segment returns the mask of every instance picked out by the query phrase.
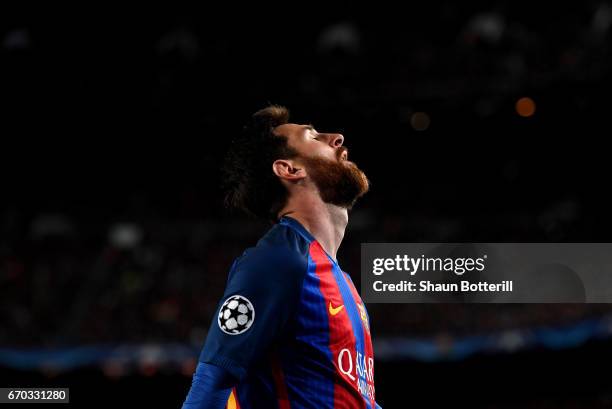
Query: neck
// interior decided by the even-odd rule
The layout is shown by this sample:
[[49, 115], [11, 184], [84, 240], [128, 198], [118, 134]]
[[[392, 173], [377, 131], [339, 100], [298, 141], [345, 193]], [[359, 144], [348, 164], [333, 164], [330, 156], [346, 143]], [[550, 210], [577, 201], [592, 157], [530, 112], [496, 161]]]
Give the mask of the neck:
[[318, 197], [307, 196], [309, 197], [290, 198], [287, 204], [279, 214], [282, 216], [289, 216], [297, 220], [317, 241], [330, 256], [335, 260], [338, 249], [342, 241], [346, 227], [348, 223], [348, 213], [347, 209], [337, 206], [325, 203]]

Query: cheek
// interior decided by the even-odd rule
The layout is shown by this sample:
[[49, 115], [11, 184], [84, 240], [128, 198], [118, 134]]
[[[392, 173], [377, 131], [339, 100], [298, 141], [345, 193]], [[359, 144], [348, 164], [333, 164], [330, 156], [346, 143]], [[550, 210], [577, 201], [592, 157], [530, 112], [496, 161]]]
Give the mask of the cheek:
[[301, 143], [296, 145], [295, 147], [299, 154], [309, 158], [313, 158], [331, 160], [337, 160], [337, 154], [335, 149], [328, 145], [319, 141], [313, 140], [304, 141]]
[[318, 144], [311, 149], [310, 156], [313, 157], [330, 160], [336, 160], [336, 153], [333, 148], [327, 146], [320, 143], [316, 143]]

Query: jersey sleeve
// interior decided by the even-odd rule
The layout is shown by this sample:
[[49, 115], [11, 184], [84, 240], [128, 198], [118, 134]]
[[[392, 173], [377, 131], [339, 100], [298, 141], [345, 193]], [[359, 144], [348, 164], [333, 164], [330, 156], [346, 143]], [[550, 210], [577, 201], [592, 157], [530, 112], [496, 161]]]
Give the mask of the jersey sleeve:
[[298, 305], [302, 286], [308, 263], [298, 253], [270, 246], [265, 248], [254, 248], [248, 250], [232, 265], [224, 294], [216, 309], [199, 362], [209, 363], [223, 368], [230, 372], [237, 380], [241, 380], [254, 362], [263, 357], [273, 343], [277, 341], [287, 326]]
[[190, 390], [183, 404], [182, 409], [220, 409], [225, 408], [231, 391], [231, 387], [235, 382], [229, 374], [222, 368], [212, 365], [204, 363], [199, 363], [193, 376]]

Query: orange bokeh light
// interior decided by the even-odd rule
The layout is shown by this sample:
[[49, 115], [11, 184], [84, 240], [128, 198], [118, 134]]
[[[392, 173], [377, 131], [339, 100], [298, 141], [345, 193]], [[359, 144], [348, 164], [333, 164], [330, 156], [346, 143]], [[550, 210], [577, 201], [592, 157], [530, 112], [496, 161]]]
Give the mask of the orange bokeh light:
[[535, 102], [531, 98], [527, 97], [523, 97], [518, 99], [515, 106], [516, 111], [520, 116], [524, 117], [528, 117], [532, 116], [535, 112], [536, 108]]

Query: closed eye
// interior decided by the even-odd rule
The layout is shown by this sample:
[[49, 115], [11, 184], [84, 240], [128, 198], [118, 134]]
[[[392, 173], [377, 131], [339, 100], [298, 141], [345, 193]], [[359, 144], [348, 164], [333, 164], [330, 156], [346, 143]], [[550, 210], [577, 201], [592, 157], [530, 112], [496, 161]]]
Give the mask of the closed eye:
[[304, 124], [303, 129], [305, 133], [309, 132], [316, 135], [315, 138], [316, 139], [317, 139], [319, 135], [315, 129], [312, 125], [305, 125]]

